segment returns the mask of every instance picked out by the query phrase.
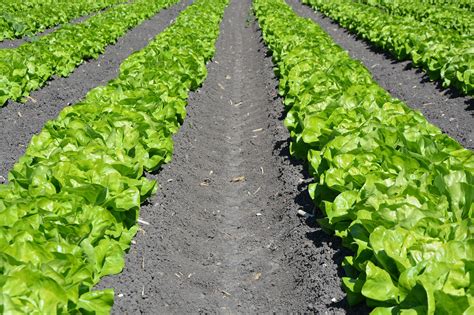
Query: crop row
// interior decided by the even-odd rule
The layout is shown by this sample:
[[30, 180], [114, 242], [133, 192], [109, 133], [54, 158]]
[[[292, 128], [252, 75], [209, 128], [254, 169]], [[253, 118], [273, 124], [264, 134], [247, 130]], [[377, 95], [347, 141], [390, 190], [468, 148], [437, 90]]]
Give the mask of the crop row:
[[123, 256], [138, 228], [136, 224], [141, 202], [156, 190], [156, 182], [145, 178], [142, 172], [155, 170], [171, 159], [173, 144], [171, 136], [178, 130], [186, 112], [185, 108], [189, 90], [198, 88], [207, 75], [206, 62], [213, 56], [220, 22], [228, 0], [198, 0], [179, 15], [177, 21], [159, 35], [144, 49], [131, 55], [121, 66], [119, 76], [106, 85], [91, 90], [82, 102], [64, 109], [57, 119], [47, 122], [40, 134], [33, 137], [24, 155], [9, 174], [9, 184], [0, 186], [0, 257], [2, 293], [0, 297], [2, 313], [46, 314], [67, 313], [108, 313], [113, 302], [113, 290], [92, 290], [102, 276], [119, 273], [124, 265]]
[[79, 24], [67, 25], [52, 33], [42, 37], [37, 41], [26, 43], [15, 49], [0, 49], [0, 106], [4, 105], [8, 99], [19, 100], [40, 87], [54, 75], [67, 76], [86, 59], [96, 58], [105, 50], [106, 46], [114, 42], [128, 30], [132, 28], [162, 9], [175, 3], [179, 0], [137, 0], [129, 4], [118, 5], [105, 12], [98, 14]]
[[406, 16], [410, 16], [417, 20], [435, 24], [445, 28], [454, 30], [463, 35], [472, 35], [474, 31], [473, 18], [474, 18], [473, 13], [454, 6], [436, 6], [417, 1], [409, 0], [398, 0], [394, 1], [386, 0], [359, 0], [359, 2], [379, 8], [388, 12], [393, 15]]
[[292, 140], [290, 152], [297, 157], [306, 160], [315, 181], [309, 188], [310, 196], [325, 216], [318, 222], [325, 228], [343, 239], [343, 243], [356, 254], [345, 258], [343, 265], [347, 276], [342, 279], [349, 302], [355, 304], [365, 299], [375, 314], [460, 314], [474, 311], [474, 298], [472, 294], [474, 257], [473, 221], [474, 211], [474, 155], [432, 125], [419, 113], [412, 110], [377, 85], [366, 68], [359, 62], [352, 59], [317, 25], [296, 15], [283, 0], [254, 0], [254, 10], [263, 32], [264, 39], [271, 50], [280, 82], [279, 89], [288, 112], [284, 124], [289, 128]]
[[454, 31], [450, 31], [432, 24], [414, 20], [408, 17], [393, 16], [373, 7], [349, 0], [335, 0], [330, 2], [322, 0], [303, 0], [303, 3], [309, 4], [336, 21], [342, 26], [352, 31], [373, 44], [389, 52], [400, 60], [411, 59], [415, 66], [424, 68], [432, 80], [441, 79], [445, 87], [452, 86], [469, 95], [474, 94], [474, 39], [470, 36], [463, 36]]
[[39, 0], [17, 1], [7, 1], [2, 1], [0, 17], [0, 41], [7, 39], [17, 38], [26, 35], [32, 35], [58, 24], [67, 22], [75, 18], [124, 2], [126, 0], [77, 0], [73, 1], [69, 0]]
[[474, 9], [474, 1], [472, 0], [420, 0], [424, 3], [428, 3], [434, 5], [443, 5], [456, 6], [456, 7], [468, 10], [472, 12]]

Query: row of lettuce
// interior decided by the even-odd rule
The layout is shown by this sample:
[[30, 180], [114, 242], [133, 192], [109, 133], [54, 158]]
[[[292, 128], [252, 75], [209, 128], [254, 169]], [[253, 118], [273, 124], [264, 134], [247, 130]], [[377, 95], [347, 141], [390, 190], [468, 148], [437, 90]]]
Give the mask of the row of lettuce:
[[[309, 5], [333, 19], [346, 28], [384, 50], [389, 52], [399, 60], [411, 59], [415, 66], [423, 68], [432, 80], [441, 80], [445, 87], [454, 87], [464, 94], [473, 95], [474, 91], [474, 39], [471, 34], [461, 35], [456, 31], [428, 22], [415, 20], [410, 16], [404, 16], [392, 15], [375, 7], [351, 0], [335, 0], [331, 1], [317, 0], [302, 0], [302, 2]], [[472, 27], [468, 28], [472, 31]]]
[[7, 314], [108, 313], [113, 302], [113, 290], [92, 290], [102, 276], [119, 273], [124, 265], [123, 256], [138, 228], [136, 224], [141, 203], [156, 190], [156, 182], [145, 178], [144, 171], [153, 171], [171, 159], [173, 147], [172, 136], [178, 129], [185, 116], [185, 107], [189, 91], [198, 88], [207, 75], [206, 62], [213, 56], [220, 22], [228, 0], [198, 0], [180, 14], [177, 21], [160, 34], [144, 49], [131, 55], [121, 66], [119, 76], [105, 85], [91, 90], [82, 102], [64, 109], [56, 119], [48, 122], [40, 133], [33, 137], [24, 155], [9, 174], [9, 184], [0, 186], [0, 257], [2, 293], [0, 297], [0, 311]]
[[472, 0], [420, 0], [421, 2], [430, 4], [435, 5], [445, 5], [454, 6], [458, 8], [462, 8], [468, 10], [472, 12], [474, 11], [474, 1]]
[[128, 30], [154, 15], [161, 10], [179, 1], [177, 0], [136, 0], [130, 3], [118, 5], [104, 12], [98, 14], [78, 24], [69, 24], [52, 33], [42, 37], [37, 41], [25, 43], [17, 48], [0, 50], [0, 106], [4, 105], [9, 99], [20, 100], [28, 95], [32, 91], [41, 87], [54, 75], [66, 76], [85, 60], [98, 57], [105, 50], [106, 46], [113, 43]]
[[324, 228], [335, 233], [354, 254], [345, 258], [343, 263], [346, 273], [343, 282], [350, 303], [355, 304], [365, 300], [369, 306], [374, 307], [373, 314], [467, 314], [474, 311], [474, 240], [473, 236], [474, 196], [474, 155], [432, 125], [419, 113], [412, 110], [377, 85], [366, 68], [359, 62], [352, 59], [317, 25], [296, 15], [283, 0], [254, 0], [254, 10], [263, 32], [264, 40], [271, 50], [280, 82], [279, 89], [288, 112], [285, 122], [290, 131], [292, 140], [290, 150], [296, 157], [306, 160], [315, 182], [308, 187], [311, 197], [324, 215], [319, 221]]
[[474, 27], [473, 21], [474, 17], [473, 13], [468, 10], [463, 9], [453, 5], [433, 5], [419, 1], [407, 0], [358, 0], [359, 2], [379, 8], [393, 15], [412, 17], [417, 20], [435, 24], [441, 26], [446, 29], [454, 30], [463, 35], [473, 35]]
[[0, 16], [0, 41], [7, 39], [19, 38], [26, 35], [30, 36], [43, 31], [48, 28], [52, 27], [59, 24], [68, 22], [73, 19], [95, 12], [120, 3], [126, 2], [126, 0], [25, 0], [20, 1], [16, 0], [2, 0]]

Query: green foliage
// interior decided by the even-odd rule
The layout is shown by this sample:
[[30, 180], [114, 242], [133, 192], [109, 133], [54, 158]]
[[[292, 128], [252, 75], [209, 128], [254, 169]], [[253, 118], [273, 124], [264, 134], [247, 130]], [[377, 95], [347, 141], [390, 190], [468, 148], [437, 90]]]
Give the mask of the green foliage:
[[[302, 0], [308, 4], [332, 18], [342, 26], [350, 30], [379, 47], [389, 52], [399, 60], [411, 59], [414, 65], [423, 68], [432, 80], [441, 79], [444, 87], [451, 86], [468, 95], [473, 95], [474, 91], [474, 38], [470, 35], [460, 35], [459, 33], [431, 23], [417, 21], [410, 17], [393, 16], [374, 7], [349, 0], [335, 0], [331, 1], [317, 0]], [[470, 30], [472, 30], [472, 17], [469, 22]]]
[[343, 239], [343, 244], [354, 251], [354, 257], [347, 256], [343, 264], [347, 275], [342, 281], [350, 303], [358, 303], [365, 299], [375, 314], [464, 314], [469, 314], [474, 308], [473, 284], [474, 246], [473, 230], [474, 202], [474, 154], [430, 124], [421, 114], [410, 109], [399, 100], [393, 98], [373, 81], [368, 70], [359, 62], [353, 60], [317, 25], [296, 15], [282, 0], [255, 0], [254, 9], [266, 42], [271, 50], [280, 80], [280, 92], [284, 97], [288, 112], [285, 122], [292, 136], [291, 153], [307, 161], [315, 181], [308, 189], [317, 207], [326, 215], [319, 223]]
[[132, 28], [162, 9], [176, 3], [177, 0], [137, 0], [131, 3], [119, 5], [105, 12], [95, 15], [82, 23], [66, 26], [31, 43], [26, 43], [15, 49], [0, 49], [0, 106], [4, 105], [8, 99], [18, 100], [28, 95], [30, 91], [37, 89], [54, 75], [66, 76], [85, 60], [98, 57], [105, 50], [106, 46], [113, 43], [128, 30]]
[[412, 17], [417, 20], [434, 24], [448, 29], [457, 31], [460, 35], [473, 35], [474, 30], [473, 23], [474, 14], [455, 5], [432, 5], [420, 1], [404, 0], [358, 0], [359, 2], [379, 8], [393, 15], [408, 17]]
[[207, 75], [205, 64], [213, 56], [220, 23], [227, 0], [198, 0], [181, 13], [176, 22], [159, 35], [144, 49], [131, 55], [121, 66], [119, 77], [103, 86], [91, 90], [82, 102], [64, 109], [57, 119], [48, 122], [40, 134], [34, 136], [24, 155], [9, 174], [9, 184], [0, 186], [0, 282], [2, 286], [0, 297], [0, 309], [2, 313], [50, 314], [63, 313], [108, 313], [113, 302], [113, 290], [92, 290], [102, 276], [119, 273], [124, 265], [123, 256], [138, 228], [136, 224], [141, 203], [156, 190], [156, 182], [145, 178], [142, 172], [155, 170], [171, 159], [173, 144], [171, 136], [176, 132], [185, 116], [185, 106], [189, 90], [198, 88]]
[[98, 11], [117, 4], [125, 2], [125, 0], [77, 0], [73, 1], [69, 0], [25, 0], [21, 1], [13, 0], [2, 0], [2, 5], [0, 15], [0, 40], [16, 38], [41, 32], [48, 28], [61, 23], [65, 23], [75, 18], [94, 12]]
[[433, 5], [446, 5], [464, 9], [468, 10], [472, 12], [474, 11], [474, 1], [472, 0], [419, 0], [423, 3], [427, 3]]

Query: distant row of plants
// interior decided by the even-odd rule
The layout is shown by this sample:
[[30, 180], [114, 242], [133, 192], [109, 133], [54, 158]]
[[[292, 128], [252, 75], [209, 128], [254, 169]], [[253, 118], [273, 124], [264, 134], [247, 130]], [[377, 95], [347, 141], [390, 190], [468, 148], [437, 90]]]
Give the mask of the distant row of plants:
[[462, 35], [474, 35], [473, 12], [460, 8], [455, 5], [433, 5], [419, 1], [407, 0], [358, 0], [359, 2], [377, 7], [393, 15], [412, 17], [417, 20], [432, 23], [436, 25], [444, 27], [446, 29], [455, 30]]
[[67, 25], [54, 32], [40, 38], [36, 41], [24, 43], [16, 49], [0, 49], [0, 106], [4, 105], [8, 100], [21, 100], [32, 91], [41, 87], [54, 75], [67, 76], [79, 65], [85, 60], [98, 57], [105, 49], [107, 45], [112, 44], [127, 31], [155, 14], [162, 9], [178, 2], [178, 0], [136, 0], [131, 3], [118, 5], [94, 16], [81, 23]]
[[350, 0], [335, 0], [331, 1], [317, 0], [301, 0], [309, 5], [335, 20], [342, 26], [350, 30], [378, 47], [389, 52], [398, 59], [402, 60], [411, 59], [415, 66], [423, 68], [432, 80], [441, 80], [445, 87], [451, 86], [468, 95], [474, 95], [474, 40], [473, 36], [461, 35], [455, 31], [450, 31], [443, 27], [427, 22], [418, 21], [410, 17], [395, 16], [374, 7]]
[[68, 22], [73, 19], [101, 10], [120, 3], [126, 2], [126, 0], [25, 0], [20, 1], [14, 0], [2, 0], [0, 15], [0, 41], [7, 39], [19, 38], [26, 35], [31, 36], [44, 30], [59, 24]]

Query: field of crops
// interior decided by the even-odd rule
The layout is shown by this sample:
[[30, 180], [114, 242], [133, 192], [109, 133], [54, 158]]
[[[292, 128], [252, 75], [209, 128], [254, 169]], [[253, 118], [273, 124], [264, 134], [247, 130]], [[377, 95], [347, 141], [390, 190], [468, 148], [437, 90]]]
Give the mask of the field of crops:
[[6, 314], [127, 314], [240, 313], [397, 314], [474, 314], [474, 3], [470, 0], [169, 0], [95, 1], [5, 0], [0, 13], [0, 312]]

